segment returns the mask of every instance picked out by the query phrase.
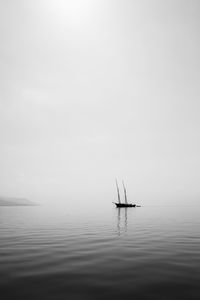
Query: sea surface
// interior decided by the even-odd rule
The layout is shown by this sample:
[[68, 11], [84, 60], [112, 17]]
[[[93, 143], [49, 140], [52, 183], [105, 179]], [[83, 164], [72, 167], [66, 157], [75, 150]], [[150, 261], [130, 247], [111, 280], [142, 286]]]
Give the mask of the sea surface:
[[110, 202], [106, 207], [72, 208], [74, 209], [44, 206], [26, 207], [0, 207], [0, 300], [9, 299], [29, 300], [36, 299], [100, 299], [170, 299], [200, 299], [200, 206], [145, 206], [138, 208], [118, 209]]

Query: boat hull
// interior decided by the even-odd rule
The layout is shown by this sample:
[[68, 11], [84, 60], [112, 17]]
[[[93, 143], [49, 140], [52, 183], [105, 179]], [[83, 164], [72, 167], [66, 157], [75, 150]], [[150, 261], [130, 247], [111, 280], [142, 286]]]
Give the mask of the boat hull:
[[119, 208], [133, 207], [136, 207], [136, 204], [132, 204], [120, 203], [115, 203], [116, 207]]

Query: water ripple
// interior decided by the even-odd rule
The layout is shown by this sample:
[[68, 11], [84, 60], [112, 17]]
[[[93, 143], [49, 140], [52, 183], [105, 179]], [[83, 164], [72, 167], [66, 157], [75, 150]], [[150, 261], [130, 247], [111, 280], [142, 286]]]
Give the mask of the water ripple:
[[199, 251], [200, 247], [199, 216], [196, 212], [182, 212], [181, 217], [176, 220], [175, 216], [158, 209], [152, 210], [129, 211], [109, 210], [101, 214], [97, 210], [96, 215], [70, 216], [66, 219], [65, 214], [49, 215], [40, 208], [27, 211], [13, 208], [9, 210], [1, 210], [0, 245], [0, 292], [4, 295], [4, 299], [67, 299], [109, 299], [113, 297], [117, 299], [148, 299], [199, 299], [200, 293], [198, 282], [200, 274], [200, 262]]

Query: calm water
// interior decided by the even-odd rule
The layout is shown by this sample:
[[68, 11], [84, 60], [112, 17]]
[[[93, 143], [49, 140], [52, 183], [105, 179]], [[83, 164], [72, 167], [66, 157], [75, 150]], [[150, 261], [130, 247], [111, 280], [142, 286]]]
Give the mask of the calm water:
[[30, 299], [112, 299], [153, 299], [200, 299], [200, 207], [164, 207], [148, 206], [139, 208], [117, 209], [111, 204], [105, 208], [70, 210], [42, 207], [0, 207], [0, 299]]

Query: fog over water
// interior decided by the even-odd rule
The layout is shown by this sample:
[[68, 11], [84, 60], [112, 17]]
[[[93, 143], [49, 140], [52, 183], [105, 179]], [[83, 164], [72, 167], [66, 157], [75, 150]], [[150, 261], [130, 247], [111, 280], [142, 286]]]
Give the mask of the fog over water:
[[[1, 300], [33, 300], [37, 299], [52, 300], [105, 300], [110, 299], [161, 300], [200, 300], [199, 280], [200, 276], [200, 201], [200, 120], [199, 116], [200, 104], [200, 0], [3, 0], [0, 4], [0, 296]], [[124, 197], [122, 183], [124, 179], [129, 202], [138, 204], [142, 207], [116, 208], [112, 202], [118, 200], [114, 178], [118, 179], [120, 194]], [[14, 201], [23, 204], [31, 204], [26, 198], [41, 205], [35, 206], [13, 206]]]
[[15, 1], [11, 0], [0, 2], [0, 77], [0, 194], [4, 196], [26, 197], [41, 203], [63, 203], [68, 206], [108, 204], [116, 199], [114, 178], [124, 179], [127, 187], [127, 193], [130, 200], [142, 202], [143, 205], [178, 204], [197, 204], [200, 196], [199, 180], [200, 170], [199, 107], [200, 27], [200, 2], [195, 0], [139, 1], [79, 0], [68, 1], [58, 0]]

